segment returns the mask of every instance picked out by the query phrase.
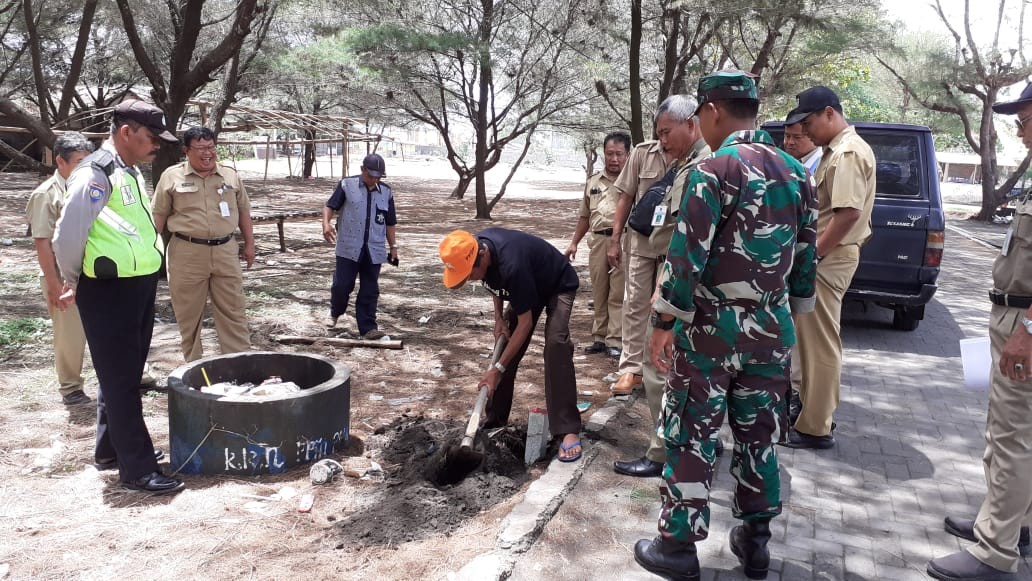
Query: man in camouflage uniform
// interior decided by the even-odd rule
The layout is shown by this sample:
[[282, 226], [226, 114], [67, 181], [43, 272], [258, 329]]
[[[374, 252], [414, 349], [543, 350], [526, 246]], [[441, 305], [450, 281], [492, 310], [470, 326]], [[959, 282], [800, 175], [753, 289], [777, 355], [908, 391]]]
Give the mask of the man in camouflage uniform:
[[708, 537], [709, 513], [708, 500], [713, 471], [717, 432], [728, 410], [734, 441], [731, 471], [737, 482], [732, 514], [745, 522], [732, 530], [730, 544], [750, 578], [764, 579], [769, 565], [769, 520], [781, 512], [779, 469], [775, 445], [782, 429], [781, 415], [788, 383], [789, 350], [795, 340], [792, 314], [813, 310], [817, 211], [814, 186], [799, 162], [775, 147], [768, 133], [754, 129], [759, 104], [755, 81], [742, 71], [720, 71], [699, 79], [700, 127], [714, 154], [697, 165], [684, 192], [652, 316], [653, 333], [649, 347], [650, 357], [659, 370], [668, 372], [661, 427], [667, 450], [658, 538], [637, 541], [635, 560], [651, 572], [677, 579], [699, 579], [699, 566], [694, 543]]

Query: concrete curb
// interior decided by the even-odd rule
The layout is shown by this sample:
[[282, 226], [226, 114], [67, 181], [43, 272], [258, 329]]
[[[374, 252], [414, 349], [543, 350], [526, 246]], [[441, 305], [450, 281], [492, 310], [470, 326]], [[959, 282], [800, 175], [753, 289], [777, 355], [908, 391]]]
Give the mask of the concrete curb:
[[[448, 572], [444, 578], [448, 581], [481, 581], [490, 580], [501, 581], [509, 578], [520, 554], [527, 552], [533, 545], [546, 525], [556, 513], [600, 451], [597, 446], [584, 444], [582, 457], [579, 462], [567, 463], [553, 459], [543, 475], [529, 486], [522, 501], [502, 520], [501, 530], [496, 538], [495, 549], [477, 556], [456, 572]], [[592, 434], [600, 432], [619, 411], [633, 404], [639, 397], [636, 392], [630, 396], [618, 399], [612, 398], [593, 414], [584, 427], [584, 432]]]

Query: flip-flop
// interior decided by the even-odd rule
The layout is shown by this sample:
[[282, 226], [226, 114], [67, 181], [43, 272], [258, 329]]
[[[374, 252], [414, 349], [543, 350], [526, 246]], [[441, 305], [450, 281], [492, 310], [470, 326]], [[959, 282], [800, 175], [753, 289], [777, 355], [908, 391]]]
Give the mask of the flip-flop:
[[565, 458], [561, 455], [556, 456], [562, 462], [573, 462], [580, 459], [582, 455], [583, 448], [579, 439], [568, 446], [564, 444], [560, 443], [560, 449], [565, 452], [575, 447], [581, 447], [581, 452], [578, 452], [575, 456]]

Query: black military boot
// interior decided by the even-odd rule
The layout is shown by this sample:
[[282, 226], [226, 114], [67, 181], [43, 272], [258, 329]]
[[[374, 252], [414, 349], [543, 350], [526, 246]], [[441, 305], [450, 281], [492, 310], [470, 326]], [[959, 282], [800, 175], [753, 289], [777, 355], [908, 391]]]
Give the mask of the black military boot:
[[637, 541], [634, 550], [635, 561], [647, 570], [668, 579], [676, 581], [698, 581], [700, 577], [700, 567], [694, 543], [683, 543], [658, 536], [652, 540], [644, 539]]
[[738, 558], [744, 569], [745, 575], [750, 579], [766, 579], [768, 571], [770, 558], [767, 544], [771, 536], [768, 519], [745, 520], [742, 525], [734, 527], [730, 533], [730, 547], [732, 551]]

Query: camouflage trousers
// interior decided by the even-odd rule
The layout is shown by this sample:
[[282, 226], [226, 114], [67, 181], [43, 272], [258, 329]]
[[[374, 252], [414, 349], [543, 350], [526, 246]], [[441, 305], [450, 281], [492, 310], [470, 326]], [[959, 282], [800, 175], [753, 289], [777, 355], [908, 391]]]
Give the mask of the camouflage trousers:
[[667, 458], [662, 474], [666, 485], [659, 487], [663, 503], [659, 520], [659, 531], [662, 536], [682, 542], [696, 542], [707, 538], [709, 530], [709, 496], [716, 458], [715, 447], [718, 431], [727, 414], [734, 438], [730, 471], [737, 483], [734, 494], [733, 517], [745, 520], [773, 517], [781, 513], [779, 462], [775, 450], [783, 425], [783, 410], [789, 379], [790, 348], [782, 348], [743, 353], [732, 353], [724, 358], [717, 358], [676, 348], [674, 352], [673, 365], [668, 374], [661, 421], [657, 429], [666, 442]]

